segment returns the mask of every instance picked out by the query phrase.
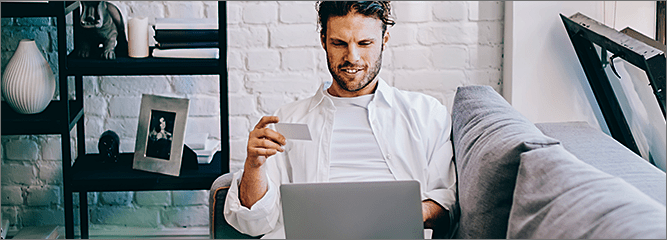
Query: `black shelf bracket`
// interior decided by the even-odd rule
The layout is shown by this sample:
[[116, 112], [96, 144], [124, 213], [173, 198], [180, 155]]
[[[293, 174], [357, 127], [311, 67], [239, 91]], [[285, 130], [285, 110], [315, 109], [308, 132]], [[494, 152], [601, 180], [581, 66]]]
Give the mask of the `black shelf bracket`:
[[610, 81], [603, 68], [600, 57], [593, 44], [600, 46], [604, 51], [608, 51], [645, 71], [654, 94], [662, 111], [663, 118], [665, 115], [665, 50], [657, 48], [602, 24], [580, 13], [577, 13], [568, 18], [561, 14], [560, 16], [587, 78], [601, 111], [608, 126], [612, 137], [640, 156], [638, 148]]
[[[594, 20], [580, 13], [577, 13], [568, 18], [560, 14], [562, 19], [572, 40], [572, 34], [578, 35], [585, 40], [594, 43], [620, 57], [637, 67], [645, 71], [648, 78], [654, 94], [665, 118], [665, 86], [666, 82], [665, 75], [665, 52], [666, 50], [664, 45], [660, 46], [643, 42], [627, 34], [627, 30], [620, 32]], [[595, 56], [599, 58], [596, 52]]]

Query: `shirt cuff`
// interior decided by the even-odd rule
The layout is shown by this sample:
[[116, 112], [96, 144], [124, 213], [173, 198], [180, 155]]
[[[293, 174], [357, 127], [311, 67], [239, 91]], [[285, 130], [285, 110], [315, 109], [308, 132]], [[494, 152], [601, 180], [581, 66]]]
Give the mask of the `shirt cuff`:
[[426, 199], [430, 199], [434, 201], [447, 210], [449, 215], [449, 223], [448, 230], [446, 234], [447, 238], [452, 238], [457, 229], [460, 215], [460, 209], [454, 192], [448, 189], [439, 189], [429, 192], [425, 193]]
[[[276, 202], [277, 194], [276, 187], [269, 181], [267, 192], [255, 204], [249, 208], [241, 204], [239, 197], [239, 186], [241, 178], [243, 175], [243, 169], [234, 174], [226, 200], [229, 204], [229, 211], [236, 213], [238, 218], [248, 221], [252, 221], [269, 218], [276, 210]], [[270, 179], [267, 173], [267, 179]]]

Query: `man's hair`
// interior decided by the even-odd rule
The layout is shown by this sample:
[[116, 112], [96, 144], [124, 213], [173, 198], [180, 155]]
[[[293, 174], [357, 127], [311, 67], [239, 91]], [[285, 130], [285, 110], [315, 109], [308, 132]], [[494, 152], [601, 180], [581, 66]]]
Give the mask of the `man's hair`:
[[384, 35], [388, 25], [392, 26], [396, 23], [391, 18], [391, 12], [390, 1], [320, 1], [315, 5], [318, 12], [318, 23], [320, 27], [320, 35], [326, 35], [328, 19], [333, 16], [345, 16], [350, 12], [355, 11], [363, 15], [381, 20], [383, 22], [382, 33]]

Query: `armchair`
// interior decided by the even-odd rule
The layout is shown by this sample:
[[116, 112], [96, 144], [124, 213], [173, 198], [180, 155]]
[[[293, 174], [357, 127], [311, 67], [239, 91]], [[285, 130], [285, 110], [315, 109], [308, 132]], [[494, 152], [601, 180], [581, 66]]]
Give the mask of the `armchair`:
[[211, 187], [209, 195], [210, 217], [209, 215], [210, 237], [216, 239], [256, 239], [262, 237], [254, 237], [242, 233], [238, 231], [230, 225], [225, 220], [223, 212], [226, 196], [233, 177], [233, 173], [226, 173], [215, 180]]

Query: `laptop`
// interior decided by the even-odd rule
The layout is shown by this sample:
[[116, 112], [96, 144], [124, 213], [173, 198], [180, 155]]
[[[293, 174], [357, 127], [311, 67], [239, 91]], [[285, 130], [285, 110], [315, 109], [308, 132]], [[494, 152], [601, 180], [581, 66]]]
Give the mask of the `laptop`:
[[419, 182], [415, 181], [390, 181], [386, 182], [357, 182], [335, 183], [314, 183], [282, 184], [280, 188], [286, 239], [326, 239], [330, 238], [357, 239], [369, 239], [373, 238], [390, 239], [394, 238], [405, 239], [419, 239], [424, 238], [424, 234]]

